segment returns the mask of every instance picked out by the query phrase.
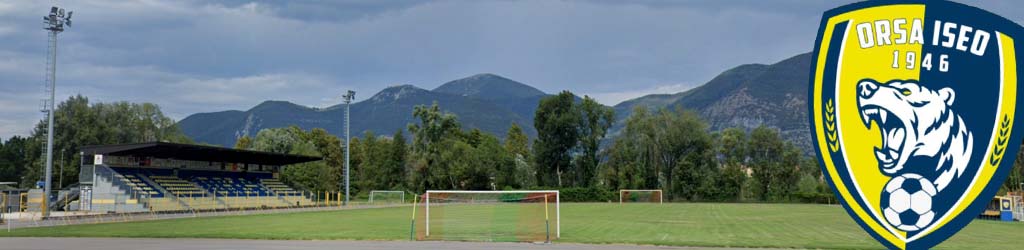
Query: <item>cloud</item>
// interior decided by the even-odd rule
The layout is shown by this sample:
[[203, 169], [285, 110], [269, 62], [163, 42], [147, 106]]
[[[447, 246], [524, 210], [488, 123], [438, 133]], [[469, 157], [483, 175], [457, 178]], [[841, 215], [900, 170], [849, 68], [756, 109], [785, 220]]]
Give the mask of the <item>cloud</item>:
[[331, 87], [325, 79], [307, 74], [267, 74], [232, 78], [195, 79], [191, 78], [172, 83], [162, 88], [167, 92], [176, 94], [173, 99], [179, 102], [201, 105], [210, 105], [219, 107], [236, 105], [240, 103], [249, 103], [263, 101], [254, 97], [262, 98], [268, 96], [274, 96], [301, 104], [313, 106], [320, 104], [321, 96], [327, 94], [320, 91]]
[[[321, 107], [336, 104], [342, 91], [351, 89], [368, 96], [398, 81], [429, 89], [448, 81], [484, 72], [496, 73], [552, 93], [563, 90], [590, 95], [609, 105], [644, 94], [680, 91], [704, 82], [726, 69], [745, 63], [771, 63], [811, 50], [821, 13], [842, 3], [809, 1], [556, 1], [536, 0], [514, 1], [312, 1], [230, 0], [214, 2], [193, 0], [155, 0], [133, 1], [89, 0], [60, 2], [61, 6], [74, 11], [74, 25], [60, 35], [58, 62], [58, 99], [81, 93], [94, 101], [156, 102], [177, 120], [194, 113], [232, 109], [245, 110], [265, 100], [280, 100]], [[49, 9], [51, 1], [0, 1], [0, 89], [5, 107], [0, 110], [0, 137], [27, 133], [41, 116], [37, 111], [45, 67], [46, 35], [39, 22]], [[971, 3], [1021, 22], [1021, 4], [1014, 2], [982, 2]]]
[[607, 105], [612, 106], [624, 101], [651, 94], [667, 94], [683, 92], [694, 87], [692, 84], [664, 84], [649, 88], [625, 91], [597, 93], [587, 94], [601, 103]]

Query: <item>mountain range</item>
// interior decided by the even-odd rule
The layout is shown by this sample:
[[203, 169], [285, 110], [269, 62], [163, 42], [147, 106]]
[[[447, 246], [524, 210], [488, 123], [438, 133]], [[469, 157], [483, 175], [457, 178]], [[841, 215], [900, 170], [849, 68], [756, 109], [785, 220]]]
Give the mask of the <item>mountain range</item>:
[[[709, 122], [711, 129], [716, 130], [732, 127], [752, 128], [763, 125], [779, 129], [783, 137], [803, 148], [810, 149], [811, 144], [807, 121], [806, 96], [811, 54], [802, 54], [770, 65], [758, 64], [742, 65], [728, 70], [702, 85], [683, 92], [671, 94], [653, 94], [625, 101], [614, 106], [617, 121], [609, 133], [614, 136], [634, 108], [640, 105], [651, 109], [680, 107], [694, 110]], [[378, 134], [391, 134], [413, 122], [412, 111], [415, 105], [429, 105], [435, 101], [445, 110], [457, 115], [464, 128], [476, 128], [503, 137], [513, 122], [519, 124], [530, 138], [535, 138], [536, 132], [532, 125], [535, 110], [540, 99], [550, 95], [530, 86], [495, 74], [479, 74], [445, 83], [431, 91], [410, 85], [391, 86], [377, 93], [368, 99], [351, 104], [352, 130], [353, 136], [361, 136], [364, 131], [371, 130]], [[190, 115], [178, 123], [184, 133], [199, 142], [230, 146], [241, 136], [254, 136], [261, 129], [296, 125], [304, 129], [323, 128], [334, 135], [340, 135], [343, 129], [344, 105], [340, 104], [322, 109], [307, 107], [283, 101], [266, 101], [246, 111], [225, 111]]]
[[811, 53], [804, 53], [770, 65], [760, 64], [751, 64], [741, 65], [725, 71], [704, 84], [683, 92], [672, 94], [654, 94], [628, 100], [614, 106], [618, 120], [612, 130], [614, 134], [637, 105], [650, 108], [677, 107], [693, 110], [708, 122], [711, 130], [719, 130], [732, 127], [740, 127], [748, 130], [763, 125], [777, 129], [783, 137], [809, 154], [813, 154], [807, 110], [807, 98]]
[[[532, 127], [534, 114], [538, 101], [547, 94], [530, 86], [493, 74], [480, 74], [446, 83], [431, 91], [410, 85], [399, 85], [386, 88], [367, 99], [351, 104], [351, 133], [355, 136], [362, 136], [365, 131], [389, 135], [400, 129], [406, 129], [408, 124], [414, 122], [412, 111], [416, 105], [430, 105], [435, 102], [446, 111], [456, 114], [464, 128], [477, 128], [503, 137], [513, 122], [519, 124], [528, 136], [535, 137], [537, 132]], [[295, 125], [304, 129], [323, 128], [332, 134], [342, 135], [344, 126], [344, 103], [322, 109], [307, 107], [284, 101], [266, 101], [246, 111], [228, 111], [192, 114], [178, 123], [183, 132], [198, 142], [227, 146], [233, 146], [238, 137], [247, 136], [254, 137], [261, 129], [285, 127]]]

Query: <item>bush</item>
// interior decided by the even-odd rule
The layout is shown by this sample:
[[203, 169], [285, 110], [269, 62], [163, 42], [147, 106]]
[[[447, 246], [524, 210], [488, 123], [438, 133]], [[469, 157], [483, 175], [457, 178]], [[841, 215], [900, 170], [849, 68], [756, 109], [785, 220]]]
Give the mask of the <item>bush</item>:
[[617, 199], [617, 193], [615, 192], [595, 187], [589, 187], [585, 188], [564, 188], [560, 189], [560, 201], [567, 202], [610, 202]]
[[797, 201], [805, 203], [831, 204], [839, 202], [835, 198], [833, 193], [811, 192], [798, 192], [793, 195], [797, 198]]

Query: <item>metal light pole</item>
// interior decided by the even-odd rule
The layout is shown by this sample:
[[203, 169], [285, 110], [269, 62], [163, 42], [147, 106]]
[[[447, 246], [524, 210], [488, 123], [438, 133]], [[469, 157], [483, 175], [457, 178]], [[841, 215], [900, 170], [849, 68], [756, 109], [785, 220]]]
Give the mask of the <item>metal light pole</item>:
[[60, 165], [60, 169], [58, 177], [58, 190], [62, 189], [62, 185], [63, 173], [65, 163], [64, 162], [64, 158], [65, 150], [63, 149], [62, 148], [60, 160], [59, 161]]
[[48, 116], [47, 131], [46, 158], [44, 192], [42, 202], [42, 212], [41, 217], [45, 218], [49, 216], [49, 211], [48, 207], [50, 198], [53, 162], [53, 138], [55, 95], [57, 40], [57, 34], [63, 31], [65, 24], [70, 27], [72, 12], [67, 12], [66, 17], [64, 9], [54, 6], [51, 10], [49, 14], [43, 17], [45, 26], [44, 29], [49, 31], [48, 46], [46, 89], [49, 95], [49, 100], [44, 101], [44, 112]]
[[355, 92], [350, 90], [343, 96], [346, 110], [345, 113], [345, 161], [344, 176], [345, 196], [344, 200], [343, 205], [347, 205], [349, 201], [350, 197], [350, 153], [350, 105], [353, 98], [354, 100]]

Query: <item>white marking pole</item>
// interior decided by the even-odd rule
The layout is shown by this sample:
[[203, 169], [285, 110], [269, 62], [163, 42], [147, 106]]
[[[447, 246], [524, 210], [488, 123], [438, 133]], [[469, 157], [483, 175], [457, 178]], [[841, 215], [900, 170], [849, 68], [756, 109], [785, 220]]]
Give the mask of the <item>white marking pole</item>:
[[426, 200], [425, 209], [425, 236], [428, 237], [430, 236], [430, 191], [428, 191], [425, 195]]

